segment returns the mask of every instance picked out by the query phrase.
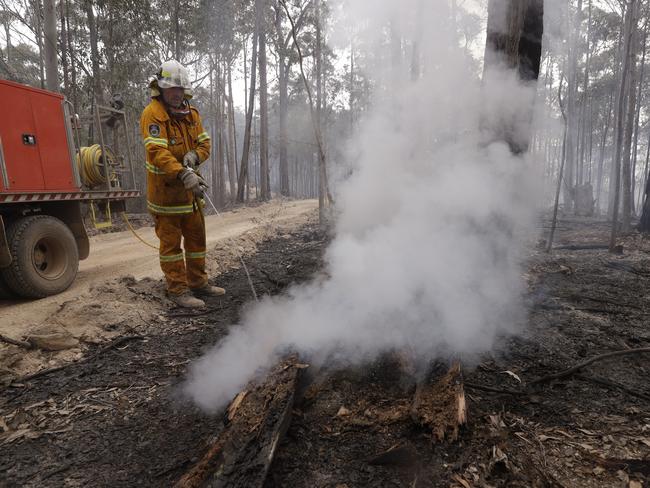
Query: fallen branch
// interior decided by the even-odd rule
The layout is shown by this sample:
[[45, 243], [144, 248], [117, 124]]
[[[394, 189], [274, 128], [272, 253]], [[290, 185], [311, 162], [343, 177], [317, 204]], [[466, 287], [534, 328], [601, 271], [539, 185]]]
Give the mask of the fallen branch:
[[117, 347], [127, 342], [135, 340], [141, 340], [145, 338], [141, 335], [134, 335], [130, 336], [124, 336], [117, 339], [112, 342], [106, 346], [103, 347], [98, 351], [89, 357], [88, 360], [93, 359], [101, 355], [109, 350]]
[[418, 459], [418, 455], [416, 450], [409, 444], [401, 446], [397, 445], [367, 460], [368, 464], [379, 466], [412, 466], [416, 464]]
[[279, 288], [283, 288], [288, 286], [290, 283], [286, 281], [282, 280], [280, 280], [274, 277], [267, 271], [261, 268], [259, 268], [260, 273], [264, 275], [272, 284]]
[[145, 337], [138, 335], [132, 336], [125, 336], [115, 340], [108, 345], [98, 350], [97, 352], [81, 361], [74, 361], [61, 366], [41, 370], [18, 379], [13, 382], [15, 383], [22, 383], [66, 369], [76, 364], [89, 361], [98, 357], [107, 351], [127, 342], [134, 340], [142, 339]]
[[608, 250], [610, 245], [592, 244], [585, 244], [583, 245], [569, 245], [557, 246], [552, 249], [555, 250], [569, 250], [573, 251], [586, 250]]
[[539, 378], [529, 383], [528, 386], [534, 385], [547, 382], [558, 379], [565, 378], [572, 375], [578, 371], [598, 361], [601, 361], [613, 357], [635, 354], [650, 353], [650, 347], [646, 348], [641, 348], [624, 350], [612, 352], [593, 357], [568, 369], [561, 372]]
[[633, 265], [625, 263], [608, 261], [603, 264], [607, 267], [620, 271], [628, 272], [638, 276], [645, 277], [645, 278], [650, 277], [650, 273], [641, 271], [636, 269]]
[[612, 389], [617, 389], [634, 396], [650, 402], [650, 396], [624, 386], [618, 383], [607, 380], [608, 379], [592, 376], [587, 376], [579, 374], [575, 374], [575, 378], [585, 381], [593, 382], [593, 383]]
[[26, 349], [33, 349], [33, 345], [28, 342], [10, 338], [1, 334], [0, 335], [0, 341], [5, 342], [9, 344], [15, 345]]
[[636, 305], [627, 303], [622, 303], [612, 299], [612, 300], [605, 298], [594, 297], [587, 295], [582, 295], [575, 294], [562, 297], [560, 297], [569, 300], [587, 300], [595, 302], [600, 303], [608, 304], [620, 307], [628, 308], [632, 308], [638, 310], [642, 310], [642, 308]]
[[639, 473], [646, 476], [650, 475], [650, 459], [646, 459], [642, 460], [636, 459], [598, 458], [594, 457], [594, 460], [603, 467], [615, 471], [624, 470], [630, 474]]
[[205, 309], [205, 310], [190, 312], [167, 313], [166, 316], [169, 318], [188, 318], [202, 316], [218, 311], [214, 308]]
[[484, 391], [495, 393], [505, 394], [512, 395], [522, 395], [527, 394], [523, 391], [520, 391], [507, 389], [503, 389], [486, 386], [474, 383], [465, 382], [464, 385], [469, 388]]

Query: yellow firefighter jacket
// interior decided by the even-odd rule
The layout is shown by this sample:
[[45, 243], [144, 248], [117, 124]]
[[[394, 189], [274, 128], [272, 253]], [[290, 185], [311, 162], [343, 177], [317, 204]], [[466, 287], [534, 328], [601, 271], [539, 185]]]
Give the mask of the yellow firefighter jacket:
[[179, 120], [169, 116], [163, 102], [154, 98], [144, 110], [140, 120], [141, 130], [146, 152], [147, 188], [147, 203], [149, 211], [156, 215], [177, 215], [191, 213], [195, 210], [193, 194], [184, 188], [182, 181], [178, 178], [178, 174], [183, 168], [182, 163], [184, 155], [194, 149], [203, 163], [209, 156], [211, 147], [210, 138], [203, 128], [198, 110], [191, 106], [190, 114]]

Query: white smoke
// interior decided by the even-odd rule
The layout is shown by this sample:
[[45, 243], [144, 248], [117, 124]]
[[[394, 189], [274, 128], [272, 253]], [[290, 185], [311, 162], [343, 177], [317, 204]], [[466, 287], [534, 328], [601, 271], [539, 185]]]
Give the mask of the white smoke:
[[[521, 236], [533, 219], [535, 187], [530, 168], [523, 159], [512, 156], [504, 142], [489, 142], [492, 135], [481, 128], [510, 118], [534, 98], [534, 88], [520, 87], [513, 74], [495, 74], [481, 84], [469, 52], [455, 48], [445, 2], [350, 0], [346, 15], [373, 16], [369, 26], [396, 18], [402, 34], [419, 22], [427, 26], [418, 33], [422, 59], [422, 77], [410, 82], [407, 67], [405, 76], [376, 71], [372, 76], [380, 82], [372, 109], [362, 121], [349, 152], [355, 171], [338, 189], [336, 233], [325, 255], [326, 272], [311, 283], [290, 288], [284, 296], [266, 297], [246, 311], [241, 324], [233, 327], [227, 337], [193, 365], [184, 389], [202, 408], [221, 408], [256, 375], [262, 373], [288, 350], [297, 351], [313, 364], [343, 356], [348, 361], [365, 361], [384, 351], [405, 348], [422, 362], [453, 353], [472, 354], [490, 349], [497, 334], [514, 331], [521, 322]], [[424, 13], [421, 4], [436, 4]], [[368, 45], [377, 45], [377, 38], [368, 40]]]

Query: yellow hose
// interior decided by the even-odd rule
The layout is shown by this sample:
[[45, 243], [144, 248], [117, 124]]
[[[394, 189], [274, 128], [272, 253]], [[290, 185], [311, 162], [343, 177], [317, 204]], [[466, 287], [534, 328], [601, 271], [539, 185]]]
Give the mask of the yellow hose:
[[[102, 174], [101, 170], [103, 169], [102, 154], [101, 146], [98, 143], [89, 147], [81, 147], [79, 152], [76, 157], [76, 161], [83, 184], [90, 188], [106, 183], [106, 176]], [[117, 181], [117, 174], [111, 170], [111, 166], [116, 166], [116, 158], [110, 149], [106, 148], [106, 157], [105, 162], [110, 175], [111, 182]]]
[[144, 244], [156, 250], [160, 250], [159, 249], [158, 247], [147, 242], [140, 237], [133, 228], [125, 212], [122, 212], [121, 214], [126, 224], [136, 238], [142, 242]]

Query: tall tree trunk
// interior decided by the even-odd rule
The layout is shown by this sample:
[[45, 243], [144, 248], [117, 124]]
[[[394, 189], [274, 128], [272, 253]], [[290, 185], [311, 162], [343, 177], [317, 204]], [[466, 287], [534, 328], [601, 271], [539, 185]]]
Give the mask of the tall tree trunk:
[[[355, 121], [354, 108], [355, 110], [355, 65], [354, 46], [354, 42], [352, 39], [350, 42], [350, 67], [349, 94], [350, 126], [351, 134], [354, 129]], [[418, 74], [419, 72], [419, 66], [418, 68]]]
[[218, 120], [215, 126], [217, 133], [217, 162], [219, 174], [219, 195], [217, 205], [222, 208], [225, 206], [226, 182], [225, 170], [226, 148], [223, 125], [225, 104], [224, 103], [224, 97], [222, 93], [222, 82], [221, 73], [218, 72], [218, 80], [220, 92], [217, 99], [218, 107]]
[[[623, 58], [625, 55], [625, 47], [626, 17], [625, 13], [628, 9], [624, 9], [624, 14], [621, 19], [621, 24], [620, 33], [618, 37], [618, 41], [617, 58], [615, 63], [616, 67], [616, 74], [615, 78], [621, 83], [622, 74]], [[620, 165], [610, 164], [609, 167], [608, 206], [607, 215], [611, 218], [614, 212], [614, 198], [616, 191], [615, 187], [617, 180], [616, 170], [620, 170]], [[618, 132], [618, 127], [625, 122], [618, 119], [618, 110], [614, 110], [614, 119], [613, 123], [614, 129], [614, 134], [613, 145], [615, 148], [616, 140], [615, 136]], [[619, 107], [619, 96], [622, 91], [617, 87], [615, 106]], [[622, 94], [625, 95], [625, 89]]]
[[279, 78], [278, 82], [279, 86], [279, 173], [280, 193], [284, 196], [290, 196], [289, 182], [288, 152], [287, 150], [288, 136], [287, 120], [288, 114], [288, 83], [287, 79], [288, 67], [286, 64], [286, 57], [285, 46], [283, 40], [281, 6], [277, 5], [275, 23], [276, 35], [278, 39], [278, 72]]
[[580, 154], [580, 168], [581, 168], [579, 181], [581, 184], [585, 182], [586, 178], [585, 173], [585, 162], [586, 148], [588, 139], [587, 122], [587, 108], [592, 105], [590, 98], [587, 94], [588, 92], [590, 71], [591, 55], [591, 39], [592, 7], [592, 0], [589, 0], [587, 10], [588, 8], [587, 31], [586, 61], [583, 79], [582, 90], [583, 97], [582, 98], [581, 116], [582, 126], [582, 140]]
[[643, 189], [644, 193], [643, 198], [643, 204], [641, 216], [638, 228], [638, 230], [644, 233], [650, 232], [650, 177], [649, 173], [650, 149], [650, 135], [648, 141], [647, 151], [644, 172], [644, 182]]
[[268, 97], [267, 74], [266, 39], [266, 0], [256, 0], [256, 16], [258, 25], [259, 45], [258, 47], [260, 88], [259, 93], [260, 115], [260, 181], [261, 185], [260, 192], [260, 199], [264, 201], [269, 200], [271, 196], [270, 191], [270, 173], [268, 143]]
[[582, 14], [583, 0], [578, 0], [577, 10], [574, 17], [572, 27], [570, 28], [569, 51], [568, 85], [567, 104], [567, 115], [568, 125], [567, 129], [565, 175], [564, 196], [565, 207], [568, 211], [572, 210], [574, 206], [575, 186], [577, 182], [577, 172], [578, 154], [577, 150], [579, 119], [579, 114], [577, 108], [578, 85], [577, 68], [577, 64], [579, 55], [578, 50], [578, 40], [580, 36], [580, 29], [582, 21]]
[[215, 49], [214, 58], [210, 57], [210, 69], [209, 100], [210, 114], [213, 121], [211, 125], [211, 131], [210, 136], [212, 141], [214, 141], [215, 150], [211, 151], [210, 158], [211, 165], [210, 172], [211, 190], [213, 201], [217, 202], [219, 198], [219, 186], [218, 155], [219, 145], [217, 128], [218, 120], [218, 104], [217, 99], [219, 95], [216, 86], [216, 64], [218, 57]]
[[77, 76], [77, 72], [73, 39], [74, 32], [70, 28], [69, 1], [65, 0], [66, 16], [65, 22], [66, 24], [67, 37], [68, 51], [70, 55], [70, 65], [72, 89], [72, 101], [76, 110], [78, 110], [78, 95]]
[[640, 74], [638, 85], [636, 111], [634, 126], [634, 139], [632, 149], [633, 154], [632, 157], [631, 193], [632, 197], [631, 204], [631, 211], [634, 216], [636, 213], [636, 204], [635, 200], [637, 167], [638, 157], [638, 146], [640, 127], [640, 115], [643, 98], [643, 87], [645, 79], [645, 65], [647, 49], [647, 38], [644, 27], [641, 33], [643, 36], [643, 43], [641, 63]]
[[56, 13], [55, 0], [44, 0], [44, 48], [45, 56], [47, 89], [51, 91], [59, 91], [58, 72], [57, 44]]
[[181, 37], [180, 16], [180, 12], [181, 4], [180, 0], [175, 0], [174, 3], [172, 13], [172, 18], [174, 41], [174, 57], [177, 61], [181, 62]]
[[86, 11], [87, 21], [89, 32], [91, 52], [91, 61], [93, 73], [93, 94], [98, 103], [102, 103], [102, 85], [100, 69], [100, 57], [98, 45], [98, 35], [97, 24], [93, 8], [93, 0], [85, 0], [84, 6]]
[[229, 165], [228, 169], [231, 201], [236, 202], [237, 184], [237, 144], [235, 118], [235, 110], [233, 102], [232, 79], [232, 66], [230, 62], [227, 67], [228, 85], [228, 106], [229, 110], [228, 117], [229, 122], [228, 126], [229, 142], [231, 149], [231, 156], [228, 161]]
[[4, 13], [3, 20], [5, 30], [6, 50], [5, 48], [6, 61], [7, 65], [11, 66], [12, 59], [11, 28], [11, 15]]
[[70, 89], [69, 66], [68, 59], [69, 61], [68, 44], [68, 37], [66, 25], [66, 1], [60, 0], [59, 6], [61, 37], [60, 47], [61, 55], [61, 60], [63, 75], [63, 82], [64, 90], [67, 96], [70, 96]]
[[38, 51], [39, 57], [39, 63], [40, 85], [43, 89], [46, 87], [45, 76], [44, 45], [43, 47], [43, 27], [41, 19], [42, 19], [42, 5], [41, 0], [36, 0], [34, 4], [36, 24], [35, 25], [35, 35], [37, 42]]
[[251, 132], [252, 120], [255, 102], [256, 69], [257, 57], [258, 35], [257, 30], [253, 36], [253, 44], [251, 64], [251, 71], [249, 93], [247, 106], [246, 121], [239, 178], [238, 185], [237, 202], [244, 203], [246, 185], [248, 178], [248, 163], [250, 150]]
[[[484, 70], [484, 76], [494, 67], [504, 66], [517, 71], [521, 80], [525, 82], [536, 81], [539, 76], [541, 62], [543, 27], [544, 5], [543, 0], [489, 0]], [[501, 127], [493, 127], [496, 136], [504, 139], [509, 145], [513, 153], [520, 154], [527, 151], [530, 143], [530, 134], [516, 137], [521, 131], [519, 127], [512, 127], [521, 125], [521, 119], [505, 121]], [[524, 114], [517, 114], [532, 120], [531, 114], [533, 110], [529, 110]]]
[[633, 51], [632, 46], [632, 41], [634, 25], [636, 14], [637, 0], [630, 0], [626, 14], [624, 34], [624, 39], [623, 64], [621, 74], [621, 83], [619, 91], [619, 96], [617, 112], [618, 124], [616, 142], [616, 151], [613, 163], [615, 174], [612, 225], [610, 240], [610, 251], [614, 251], [618, 229], [618, 218], [621, 182], [621, 159], [623, 142], [625, 101], [625, 92], [630, 72]]
[[648, 171], [650, 159], [650, 136], [649, 134], [646, 149], [646, 153], [642, 184], [639, 189], [639, 194], [638, 199], [639, 205], [643, 206], [644, 200], [644, 195], [646, 194], [646, 190], [648, 182]]
[[[624, 140], [623, 154], [621, 166], [622, 176], [622, 208], [621, 212], [622, 222], [622, 232], [629, 232], [631, 229], [631, 210], [632, 206], [631, 197], [631, 149], [635, 115], [636, 111], [637, 77], [636, 56], [635, 49], [632, 48], [630, 54], [630, 79], [628, 87], [628, 98], [627, 116]], [[633, 32], [633, 46], [635, 42], [635, 37]]]
[[610, 95], [605, 126], [602, 133], [599, 158], [597, 170], [596, 204], [595, 206], [598, 212], [600, 212], [602, 197], [603, 170], [608, 131], [611, 124], [613, 108], [614, 96], [613, 91]]
[[224, 106], [224, 102], [221, 66], [220, 60], [217, 57], [215, 75], [216, 83], [216, 97], [215, 101], [216, 105], [215, 124], [217, 150], [216, 159], [218, 182], [218, 190], [217, 205], [222, 208], [225, 203], [225, 176], [224, 172], [225, 164], [225, 147], [223, 135]]
[[[318, 132], [322, 134], [322, 65], [321, 32], [320, 0], [316, 0], [315, 8], [316, 36], [316, 45], [315, 52], [317, 92], [316, 95], [316, 124]], [[325, 162], [319, 157], [318, 161], [319, 163], [319, 219], [322, 224], [325, 220], [325, 189], [326, 179]]]

